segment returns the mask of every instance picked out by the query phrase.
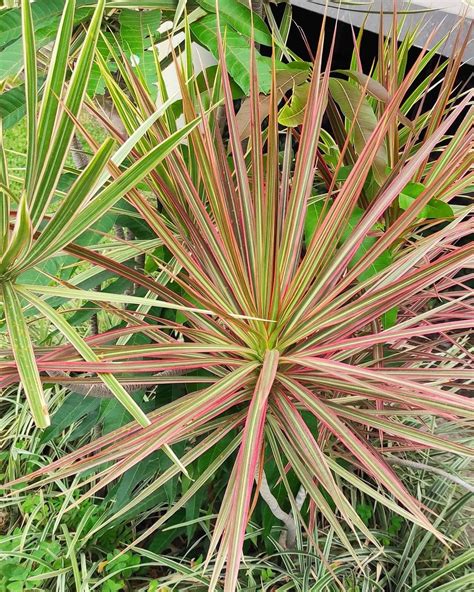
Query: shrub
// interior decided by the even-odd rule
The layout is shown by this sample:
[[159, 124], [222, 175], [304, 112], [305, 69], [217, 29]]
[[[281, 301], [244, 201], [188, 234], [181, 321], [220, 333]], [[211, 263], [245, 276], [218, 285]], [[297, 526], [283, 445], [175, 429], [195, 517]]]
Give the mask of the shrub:
[[[288, 502], [288, 515], [310, 533], [321, 514], [356, 561], [361, 536], [381, 546], [345, 493], [347, 484], [446, 542], [392, 468], [391, 459], [402, 451], [432, 448], [460, 455], [472, 454], [466, 444], [429, 433], [424, 423], [433, 416], [460, 423], [472, 417], [473, 403], [458, 392], [471, 374], [462, 352], [471, 320], [464, 270], [472, 259], [474, 248], [462, 241], [472, 230], [468, 207], [447, 205], [473, 183], [469, 152], [472, 146], [472, 93], [456, 97], [447, 81], [431, 115], [407, 122], [406, 100], [423, 64], [424, 53], [369, 118], [370, 130], [363, 123], [370, 80], [359, 75], [353, 85], [330, 77], [331, 60], [324, 65], [321, 39], [306, 92], [303, 123], [294, 129], [279, 125], [277, 72], [274, 68], [271, 95], [262, 99], [254, 55], [251, 68], [248, 141], [242, 142], [220, 36], [220, 72], [202, 97], [187, 62], [180, 80], [185, 128], [173, 132], [176, 122], [171, 111], [158, 118], [153, 103], [127, 63], [117, 64], [128, 90], [123, 90], [103, 69], [102, 73], [130, 137], [145, 123], [142, 139], [129, 154], [134, 162], [123, 173], [111, 166], [114, 179], [104, 190], [102, 213], [123, 194], [162, 243], [161, 252], [149, 255], [164, 282], [104, 255], [70, 243], [76, 235], [64, 234], [60, 247], [147, 290], [147, 297], [89, 293], [62, 287], [2, 283], [7, 318], [20, 317], [20, 295], [60, 329], [73, 347], [64, 346], [34, 357], [31, 345], [21, 349], [26, 330], [8, 322], [16, 359], [2, 364], [9, 373], [3, 384], [19, 376], [34, 403], [40, 390], [39, 372], [51, 369], [96, 373], [126, 403], [122, 383], [137, 385], [183, 383], [190, 391], [141, 418], [145, 426], [130, 423], [18, 481], [42, 477], [39, 484], [83, 472], [88, 488], [81, 499], [92, 495], [157, 450], [165, 450], [174, 463], [118, 512], [124, 514], [179, 473], [185, 474], [202, 455], [224, 442], [214, 460], [199, 473], [184, 494], [135, 542], [142, 541], [183, 507], [225, 462], [233, 463], [203, 567], [214, 564], [209, 588], [214, 590], [226, 565], [225, 591], [236, 588], [246, 530], [258, 492], [272, 504], [266, 472], [276, 465]], [[37, 293], [135, 305], [120, 328], [82, 340]], [[217, 103], [224, 102], [228, 143], [222, 140]], [[123, 343], [123, 337], [140, 331], [147, 338], [144, 344]], [[90, 162], [107, 166], [108, 144]], [[27, 199], [22, 199], [18, 226], [30, 217]], [[42, 254], [48, 226], [31, 247]], [[172, 447], [181, 442], [192, 443], [178, 459]], [[330, 115], [331, 131], [320, 130], [326, 108]], [[98, 195], [77, 214], [81, 221], [97, 201]], [[310, 501], [303, 508], [297, 499], [302, 487]], [[172, 306], [180, 310], [173, 319], [164, 311]], [[160, 316], [150, 314], [150, 307], [161, 308]], [[188, 133], [188, 145], [176, 146]], [[60, 208], [72, 207], [71, 197]], [[87, 178], [88, 167], [76, 184]], [[456, 135], [447, 134], [457, 124]], [[143, 178], [146, 186], [134, 187]]]

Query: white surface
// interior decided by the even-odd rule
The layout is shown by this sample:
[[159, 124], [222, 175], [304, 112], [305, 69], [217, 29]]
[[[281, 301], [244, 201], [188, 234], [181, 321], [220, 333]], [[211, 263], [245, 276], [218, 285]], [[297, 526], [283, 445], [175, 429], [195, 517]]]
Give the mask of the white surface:
[[[472, 0], [415, 0], [411, 2], [403, 0], [374, 0], [351, 6], [347, 4], [338, 5], [336, 1], [327, 2], [327, 15], [358, 27], [365, 23], [365, 29], [374, 32], [378, 32], [380, 27], [380, 10], [384, 12], [384, 31], [390, 30], [394, 3], [398, 11], [419, 11], [415, 13], [406, 15], [406, 21], [401, 33], [402, 39], [405, 31], [413, 29], [422, 22], [416, 41], [416, 46], [423, 47], [433, 29], [439, 28], [429, 45], [431, 47], [448, 34], [449, 36], [439, 52], [447, 56], [451, 55], [458, 29], [462, 26], [463, 34], [467, 34], [469, 25], [474, 17], [474, 4]], [[291, 0], [291, 4], [320, 13], [324, 13], [326, 4], [325, 0]], [[474, 61], [474, 40], [471, 38], [463, 57], [464, 61], [472, 65]], [[461, 16], [465, 17], [462, 23]]]
[[[217, 63], [214, 57], [208, 50], [193, 42], [192, 45], [192, 57], [194, 72], [197, 75], [203, 70]], [[172, 63], [163, 70], [163, 77], [169, 96], [176, 94], [181, 97], [180, 88], [175, 64]], [[184, 32], [178, 32], [169, 39], [161, 42], [156, 45], [160, 61], [170, 54], [172, 47], [177, 47], [184, 39]], [[162, 33], [172, 29], [172, 21], [165, 21], [158, 30]]]
[[427, 8], [441, 10], [456, 15], [465, 15], [470, 19], [474, 18], [474, 4], [467, 0], [416, 0], [416, 4], [427, 7]]

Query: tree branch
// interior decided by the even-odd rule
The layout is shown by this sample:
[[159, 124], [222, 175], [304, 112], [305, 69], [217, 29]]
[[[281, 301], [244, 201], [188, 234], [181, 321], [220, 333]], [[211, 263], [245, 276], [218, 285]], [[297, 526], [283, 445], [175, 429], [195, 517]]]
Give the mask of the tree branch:
[[[260, 494], [266, 503], [273, 515], [284, 524], [285, 528], [280, 539], [282, 546], [286, 548], [293, 546], [296, 539], [296, 526], [294, 518], [291, 513], [288, 513], [282, 510], [277, 500], [270, 490], [266, 476], [264, 471], [262, 470], [260, 486]], [[258, 470], [255, 475], [258, 476]]]

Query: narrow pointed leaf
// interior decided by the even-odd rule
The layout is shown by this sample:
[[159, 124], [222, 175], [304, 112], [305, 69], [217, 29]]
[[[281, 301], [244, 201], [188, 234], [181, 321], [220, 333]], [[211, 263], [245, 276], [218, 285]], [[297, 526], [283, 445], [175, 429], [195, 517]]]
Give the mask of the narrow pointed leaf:
[[47, 428], [50, 424], [50, 420], [47, 405], [35, 359], [35, 355], [31, 341], [27, 324], [24, 317], [20, 299], [13, 286], [5, 281], [1, 286], [3, 297], [4, 310], [10, 339], [20, 378], [34, 421], [39, 428]]
[[[60, 313], [30, 292], [22, 288], [17, 288], [20, 293], [32, 304], [66, 337], [68, 341], [80, 354], [87, 361], [100, 361], [100, 358], [69, 324]], [[99, 374], [100, 378], [113, 394], [127, 410], [142, 426], [146, 426], [150, 424], [150, 420], [140, 407], [112, 374]]]

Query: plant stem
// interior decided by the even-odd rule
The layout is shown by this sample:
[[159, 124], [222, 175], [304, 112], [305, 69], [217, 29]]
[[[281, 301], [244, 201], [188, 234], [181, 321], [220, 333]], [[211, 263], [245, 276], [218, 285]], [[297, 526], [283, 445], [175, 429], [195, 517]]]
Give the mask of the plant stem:
[[392, 458], [387, 458], [386, 461], [390, 464], [396, 464], [409, 467], [415, 469], [420, 470], [424, 470], [431, 473], [439, 475], [450, 481], [459, 485], [468, 491], [474, 494], [474, 486], [465, 481], [459, 477], [455, 475], [449, 473], [443, 470], [420, 462], [412, 461], [404, 459]]
[[[259, 492], [274, 516], [284, 524], [285, 528], [279, 540], [284, 548], [289, 548], [293, 547], [296, 540], [296, 525], [295, 520], [291, 512], [289, 513], [285, 512], [280, 506], [274, 495], [272, 494], [264, 471], [262, 471], [261, 477], [260, 488]], [[298, 510], [300, 510], [306, 497], [306, 490], [301, 486], [296, 497], [296, 506]], [[258, 475], [259, 471], [257, 469], [256, 474]]]

